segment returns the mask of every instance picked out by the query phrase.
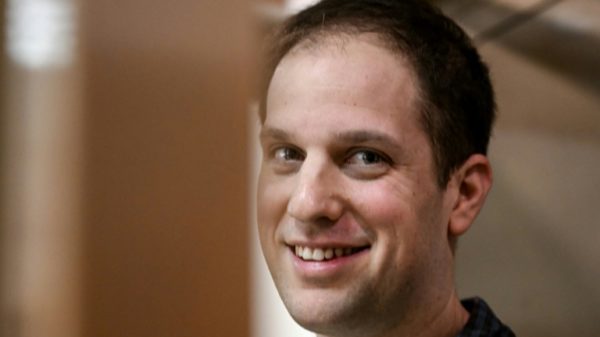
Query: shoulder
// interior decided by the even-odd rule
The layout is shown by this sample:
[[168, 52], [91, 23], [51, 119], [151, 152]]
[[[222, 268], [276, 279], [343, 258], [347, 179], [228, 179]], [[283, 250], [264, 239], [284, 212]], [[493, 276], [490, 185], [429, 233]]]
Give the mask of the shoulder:
[[470, 317], [467, 323], [457, 337], [516, 337], [513, 331], [499, 320], [488, 305], [483, 299], [477, 297], [466, 299], [460, 302], [469, 313]]

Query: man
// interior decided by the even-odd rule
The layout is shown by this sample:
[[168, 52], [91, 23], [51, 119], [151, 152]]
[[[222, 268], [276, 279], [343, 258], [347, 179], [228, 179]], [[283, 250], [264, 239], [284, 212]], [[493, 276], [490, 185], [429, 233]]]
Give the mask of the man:
[[468, 230], [482, 206], [492, 183], [492, 173], [486, 154], [495, 106], [487, 69], [461, 29], [424, 1], [363, 0], [359, 1], [325, 0], [289, 19], [274, 38], [261, 109], [262, 127], [260, 137], [263, 154], [258, 193], [258, 218], [261, 246], [278, 291], [291, 315], [299, 324], [323, 337], [343, 336], [378, 337], [405, 336], [513, 336], [512, 332], [497, 319], [481, 299], [473, 299], [461, 303], [456, 294], [453, 278], [456, 239]]

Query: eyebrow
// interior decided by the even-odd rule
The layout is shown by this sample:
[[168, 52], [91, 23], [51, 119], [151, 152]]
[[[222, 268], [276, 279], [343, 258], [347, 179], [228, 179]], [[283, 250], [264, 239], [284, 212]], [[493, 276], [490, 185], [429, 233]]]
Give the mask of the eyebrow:
[[[336, 132], [334, 135], [334, 139], [339, 142], [352, 144], [371, 143], [379, 143], [385, 146], [395, 148], [400, 148], [397, 142], [390, 136], [384, 133], [372, 130], [350, 130], [348, 131]], [[261, 140], [268, 139], [273, 139], [285, 142], [292, 142], [295, 137], [282, 129], [270, 127], [264, 127], [261, 131], [259, 137]]]
[[367, 130], [350, 130], [352, 131], [347, 131], [336, 133], [335, 138], [347, 143], [366, 143], [370, 142], [381, 143], [388, 146], [394, 147], [398, 147], [397, 143], [393, 138], [386, 134], [377, 131]]
[[293, 138], [290, 134], [283, 130], [278, 128], [268, 127], [263, 127], [260, 132], [259, 137], [262, 140], [269, 138], [281, 141], [289, 141], [293, 139]]

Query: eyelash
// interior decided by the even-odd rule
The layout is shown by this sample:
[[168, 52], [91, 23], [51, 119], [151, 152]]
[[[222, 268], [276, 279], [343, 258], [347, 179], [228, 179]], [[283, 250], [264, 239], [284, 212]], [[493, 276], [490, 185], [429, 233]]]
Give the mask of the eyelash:
[[[271, 152], [271, 157], [276, 160], [288, 161], [293, 160], [295, 161], [304, 159], [304, 156], [301, 151], [293, 147], [289, 146], [283, 146], [275, 148]], [[298, 157], [302, 157], [299, 159], [293, 159], [285, 158], [285, 157], [290, 156], [290, 152], [292, 152], [292, 155]], [[285, 151], [284, 153], [280, 153], [280, 151]], [[283, 155], [284, 158], [279, 157]]]
[[[362, 166], [372, 166], [382, 164], [392, 165], [391, 159], [386, 155], [376, 150], [365, 148], [356, 148], [350, 150], [347, 155], [345, 155], [343, 162], [344, 164], [353, 165], [352, 161], [357, 155], [361, 154], [364, 156], [374, 156], [374, 162], [365, 164], [364, 157], [358, 160], [362, 161], [355, 164]], [[277, 162], [283, 165], [293, 162], [303, 161], [305, 157], [304, 153], [295, 147], [286, 145], [287, 146], [279, 146], [270, 151], [270, 157]]]
[[[373, 164], [365, 164], [365, 166], [383, 164], [381, 163], [391, 165], [392, 163], [391, 159], [387, 156], [377, 151], [370, 149], [360, 148], [354, 150], [350, 152], [350, 154], [345, 161], [347, 163], [351, 161], [355, 156], [359, 154], [368, 155], [373, 155], [377, 158]], [[364, 157], [360, 160], [364, 161]]]

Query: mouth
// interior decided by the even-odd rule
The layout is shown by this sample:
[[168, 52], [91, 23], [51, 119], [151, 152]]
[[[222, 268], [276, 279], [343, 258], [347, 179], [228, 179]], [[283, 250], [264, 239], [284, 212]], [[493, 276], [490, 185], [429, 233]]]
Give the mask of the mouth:
[[318, 262], [323, 261], [336, 260], [334, 259], [345, 257], [356, 254], [369, 248], [369, 246], [357, 247], [326, 247], [314, 248], [303, 246], [296, 245], [294, 246], [290, 246], [290, 248], [294, 253], [297, 257], [305, 261], [316, 261]]

